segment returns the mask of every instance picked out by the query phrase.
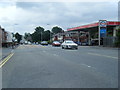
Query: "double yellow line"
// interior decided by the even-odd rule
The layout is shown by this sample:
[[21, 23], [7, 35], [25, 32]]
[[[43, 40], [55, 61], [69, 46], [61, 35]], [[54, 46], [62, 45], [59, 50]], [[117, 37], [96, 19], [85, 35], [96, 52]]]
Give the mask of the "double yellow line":
[[15, 54], [13, 53], [12, 53], [9, 55], [4, 59], [0, 62], [0, 69], [11, 57]]

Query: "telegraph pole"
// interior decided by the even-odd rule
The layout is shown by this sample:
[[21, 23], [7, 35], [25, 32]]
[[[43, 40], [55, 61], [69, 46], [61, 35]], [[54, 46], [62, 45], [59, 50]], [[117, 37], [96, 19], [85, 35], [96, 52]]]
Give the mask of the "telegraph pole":
[[42, 40], [42, 30], [41, 32], [41, 42]]
[[100, 45], [100, 22], [98, 27], [99, 27], [98, 35], [99, 34], [98, 38], [99, 40], [99, 47]]

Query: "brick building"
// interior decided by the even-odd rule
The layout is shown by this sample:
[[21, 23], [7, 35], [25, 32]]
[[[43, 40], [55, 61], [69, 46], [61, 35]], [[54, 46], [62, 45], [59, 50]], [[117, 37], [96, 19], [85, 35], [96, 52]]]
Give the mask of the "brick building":
[[11, 32], [5, 31], [5, 29], [0, 26], [0, 47], [3, 46], [3, 47], [7, 47], [11, 46], [13, 42], [12, 43], [13, 36]]

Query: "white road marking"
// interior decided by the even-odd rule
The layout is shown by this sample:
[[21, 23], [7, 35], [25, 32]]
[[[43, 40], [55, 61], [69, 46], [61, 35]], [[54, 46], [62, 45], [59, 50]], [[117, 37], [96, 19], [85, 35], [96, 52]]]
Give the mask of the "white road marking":
[[53, 54], [55, 56], [59, 56], [57, 54]]
[[90, 68], [92, 66], [90, 66], [86, 64], [80, 64], [86, 66]]
[[116, 59], [118, 59], [118, 57], [111, 56], [98, 54], [94, 53], [89, 53], [87, 54], [93, 55], [106, 57]]
[[90, 67], [92, 66], [87, 66]]

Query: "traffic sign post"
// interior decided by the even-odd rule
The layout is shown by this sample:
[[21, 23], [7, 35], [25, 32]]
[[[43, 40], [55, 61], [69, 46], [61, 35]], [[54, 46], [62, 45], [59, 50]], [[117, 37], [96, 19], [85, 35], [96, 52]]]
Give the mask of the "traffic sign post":
[[99, 20], [99, 47], [101, 44], [101, 37], [106, 37], [106, 33], [107, 29], [106, 31], [107, 24], [107, 20]]

